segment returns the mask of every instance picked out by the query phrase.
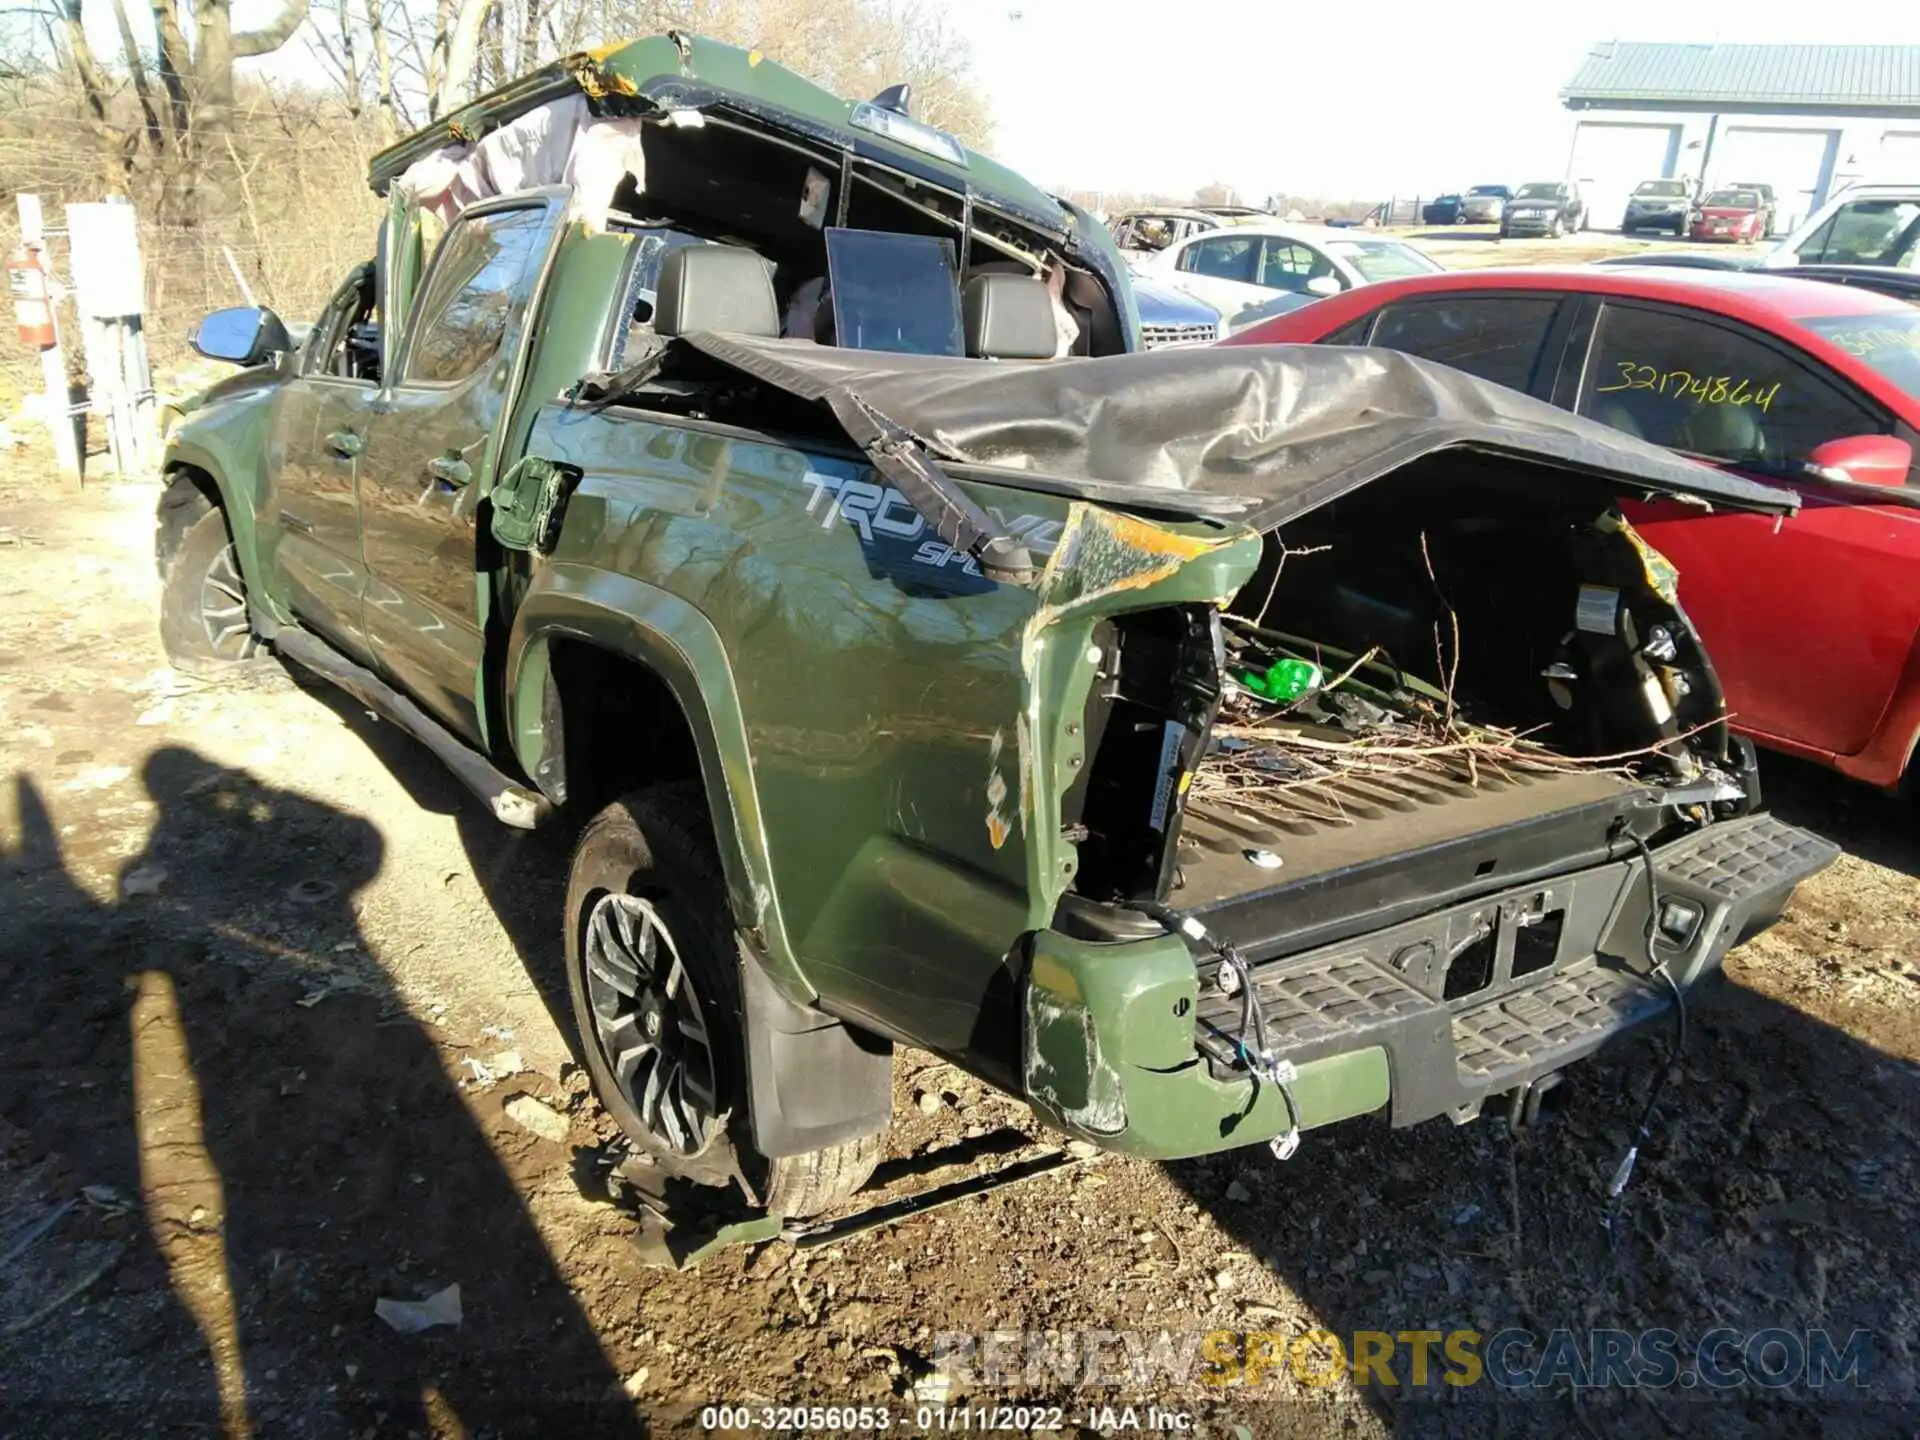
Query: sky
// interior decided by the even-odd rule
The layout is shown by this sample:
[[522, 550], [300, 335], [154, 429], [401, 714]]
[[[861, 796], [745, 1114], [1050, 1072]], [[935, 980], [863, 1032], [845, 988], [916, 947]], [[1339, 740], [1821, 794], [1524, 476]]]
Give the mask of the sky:
[[[1163, 192], [1181, 196], [1220, 180], [1255, 202], [1277, 192], [1331, 200], [1427, 195], [1464, 186], [1560, 177], [1566, 164], [1574, 123], [1557, 96], [1593, 45], [1604, 40], [1773, 43], [1920, 43], [1920, 7], [1883, 0], [1834, 8], [1815, 0], [1731, 0], [1691, 6], [1620, 0], [1611, 5], [1556, 4], [1550, 0], [1087, 0], [935, 0], [972, 48], [975, 72], [997, 119], [993, 154], [1047, 188]], [[299, 38], [265, 65], [274, 73], [323, 79]], [[119, 49], [109, 4], [87, 0], [88, 26], [103, 54]], [[244, 27], [274, 8], [271, 0], [235, 0], [235, 25]], [[137, 27], [151, 33], [146, 6], [132, 6]], [[779, 56], [802, 72], [805, 56]]]
[[1435, 193], [1468, 185], [1559, 178], [1567, 162], [1573, 123], [1557, 96], [1595, 43], [1606, 40], [1750, 43], [1920, 43], [1920, 8], [1885, 0], [1836, 8], [1816, 0], [1739, 0], [1718, 4], [1556, 4], [1549, 0], [1358, 0], [1346, 4], [1289, 0], [947, 0], [946, 18], [972, 42], [976, 73], [991, 99], [997, 124], [995, 155], [1046, 186], [1187, 193], [1222, 180], [1256, 201], [1278, 192], [1331, 200]]

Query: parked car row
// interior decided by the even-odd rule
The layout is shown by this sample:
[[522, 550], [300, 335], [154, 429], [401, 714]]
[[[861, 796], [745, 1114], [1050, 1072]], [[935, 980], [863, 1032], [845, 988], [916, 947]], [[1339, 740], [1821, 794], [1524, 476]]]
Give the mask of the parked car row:
[[1642, 182], [1630, 196], [1620, 223], [1621, 233], [1631, 235], [1647, 230], [1670, 230], [1674, 236], [1749, 243], [1773, 237], [1778, 209], [1772, 185], [1760, 182], [1733, 182], [1707, 193], [1703, 198], [1698, 180], [1683, 178], [1662, 178]]
[[1216, 309], [1226, 334], [1320, 298], [1396, 277], [1442, 273], [1442, 267], [1416, 248], [1392, 237], [1311, 225], [1269, 221], [1231, 226], [1190, 235], [1149, 254], [1129, 257], [1134, 275], [1169, 286]]
[[1477, 185], [1463, 192], [1442, 194], [1422, 207], [1421, 221], [1427, 225], [1475, 224], [1496, 223], [1501, 219], [1506, 205], [1513, 195], [1513, 189], [1504, 185]]
[[1599, 265], [1564, 269], [1500, 269], [1411, 277], [1317, 303], [1243, 332], [1227, 343], [1363, 344], [1409, 352], [1504, 385], [1721, 469], [1792, 486], [1805, 508], [1783, 524], [1732, 514], [1707, 515], [1665, 500], [1626, 507], [1630, 520], [1678, 570], [1681, 600], [1711, 649], [1735, 727], [1767, 747], [1817, 760], [1869, 783], [1893, 789], [1908, 777], [1920, 719], [1920, 528], [1920, 307], [1875, 288], [1812, 267], [1793, 273]]

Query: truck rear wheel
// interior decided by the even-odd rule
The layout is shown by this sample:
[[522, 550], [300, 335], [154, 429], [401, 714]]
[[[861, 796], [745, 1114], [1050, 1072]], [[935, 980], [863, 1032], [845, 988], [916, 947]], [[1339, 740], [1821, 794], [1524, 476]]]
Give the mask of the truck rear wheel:
[[259, 647], [248, 617], [245, 582], [223, 512], [201, 500], [207, 511], [185, 529], [164, 567], [159, 628], [163, 649], [175, 668], [192, 673], [209, 673], [250, 658]]
[[567, 895], [567, 975], [581, 1051], [600, 1099], [630, 1139], [666, 1170], [696, 1183], [724, 1187], [738, 1174], [762, 1196], [769, 1211], [803, 1218], [846, 1200], [869, 1177], [880, 1154], [878, 1135], [795, 1156], [764, 1157], [753, 1148], [748, 1114], [739, 955], [704, 805], [697, 785], [674, 785], [642, 790], [611, 804], [588, 824], [574, 853]]

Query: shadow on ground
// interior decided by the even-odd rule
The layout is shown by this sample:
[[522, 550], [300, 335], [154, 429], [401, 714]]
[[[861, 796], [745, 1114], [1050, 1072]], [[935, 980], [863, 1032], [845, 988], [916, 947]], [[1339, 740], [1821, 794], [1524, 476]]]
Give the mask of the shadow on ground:
[[1769, 753], [1764, 757], [1761, 775], [1767, 806], [1784, 819], [1832, 838], [1851, 854], [1911, 877], [1920, 878], [1920, 806], [1913, 800], [1850, 781], [1812, 763]]
[[[1369, 1120], [1310, 1134], [1297, 1156], [1283, 1164], [1256, 1150], [1167, 1167], [1174, 1179], [1302, 1300], [1352, 1356], [1358, 1331], [1392, 1336], [1391, 1384], [1373, 1371], [1367, 1402], [1397, 1434], [1473, 1437], [1488, 1434], [1873, 1436], [1911, 1429], [1920, 1328], [1911, 1301], [1911, 1276], [1920, 1273], [1920, 1135], [1920, 1068], [1734, 980], [1715, 980], [1694, 996], [1692, 1035], [1630, 1189], [1612, 1205], [1605, 1188], [1673, 1034], [1665, 1025], [1615, 1046], [1572, 1072], [1566, 1112], [1546, 1128], [1515, 1133], [1494, 1119], [1457, 1129], [1444, 1119], [1399, 1132]], [[1787, 818], [1845, 838], [1850, 848], [1914, 874], [1911, 816], [1891, 802], [1820, 772], [1786, 774], [1769, 756], [1772, 795]], [[1794, 1347], [1823, 1330], [1842, 1351], [1856, 1331], [1869, 1332], [1858, 1377], [1815, 1388], [1798, 1370], [1781, 1389], [1750, 1378], [1722, 1389], [1686, 1379], [1697, 1344], [1719, 1329], [1739, 1337], [1716, 1356], [1737, 1365], [1747, 1338], [1768, 1329], [1787, 1332]], [[1666, 1386], [1582, 1388], [1568, 1357], [1593, 1360], [1593, 1330], [1673, 1331], [1681, 1376]], [[1473, 1386], [1446, 1385], [1443, 1340], [1434, 1339], [1426, 1390], [1415, 1391], [1406, 1332], [1475, 1332], [1489, 1375]], [[1490, 1384], [1494, 1345], [1507, 1370], [1544, 1383], [1503, 1387]], [[1778, 1369], [1799, 1357], [1775, 1346], [1760, 1361]], [[1329, 1363], [1324, 1345], [1303, 1357], [1313, 1369]], [[1270, 1419], [1299, 1405], [1277, 1400], [1264, 1407]], [[1284, 1328], [1253, 1317], [1246, 1329]]]
[[[74, 1182], [96, 1186], [67, 1219], [63, 1240], [99, 1241], [108, 1259], [96, 1282], [36, 1313], [0, 1304], [0, 1431], [69, 1436], [89, 1414], [102, 1434], [148, 1427], [218, 1433], [623, 1433], [637, 1428], [616, 1376], [488, 1139], [445, 1072], [435, 1036], [415, 1021], [363, 944], [355, 895], [380, 869], [384, 843], [371, 823], [172, 746], [151, 755], [141, 777], [159, 812], [146, 851], [121, 871], [119, 900], [103, 904], [74, 876], [35, 780], [15, 776], [10, 800], [19, 849], [0, 857], [0, 1108], [11, 1162], [57, 1160]], [[377, 1298], [416, 1300], [459, 1284], [464, 1323], [401, 1337], [374, 1317]], [[50, 1252], [42, 1250], [11, 1269], [15, 1284]]]

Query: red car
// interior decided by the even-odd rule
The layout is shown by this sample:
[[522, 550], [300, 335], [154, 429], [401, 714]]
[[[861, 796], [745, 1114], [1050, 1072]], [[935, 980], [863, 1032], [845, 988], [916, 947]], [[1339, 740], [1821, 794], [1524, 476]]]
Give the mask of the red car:
[[1390, 347], [1444, 362], [1699, 459], [1797, 489], [1805, 508], [1784, 522], [1665, 503], [1630, 507], [1632, 521], [1679, 569], [1681, 599], [1708, 645], [1736, 727], [1771, 748], [1819, 760], [1861, 780], [1893, 789], [1908, 772], [1920, 727], [1920, 482], [1912, 466], [1920, 435], [1920, 308], [1858, 288], [1750, 272], [1595, 266], [1584, 270], [1483, 270], [1383, 282], [1314, 303], [1242, 331], [1224, 344], [1333, 343]]
[[1757, 192], [1749, 190], [1727, 189], [1708, 193], [1692, 222], [1689, 233], [1693, 239], [1748, 243], [1762, 239], [1765, 227], [1762, 199]]

